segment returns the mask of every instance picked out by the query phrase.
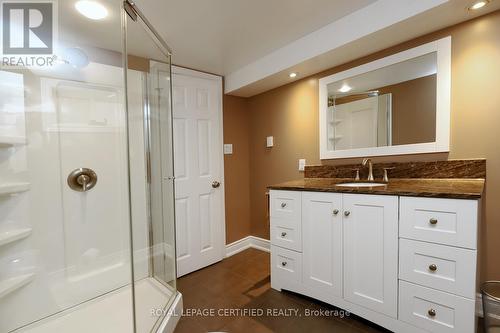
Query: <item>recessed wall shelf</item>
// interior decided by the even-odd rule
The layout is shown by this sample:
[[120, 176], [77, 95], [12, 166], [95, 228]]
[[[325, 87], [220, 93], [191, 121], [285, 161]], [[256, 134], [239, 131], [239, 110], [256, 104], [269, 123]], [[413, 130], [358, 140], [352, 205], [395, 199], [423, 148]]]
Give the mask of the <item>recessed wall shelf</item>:
[[7, 148], [15, 146], [24, 145], [26, 144], [26, 138], [21, 136], [1, 136], [0, 134], [0, 148]]
[[7, 183], [5, 184], [0, 184], [0, 196], [2, 195], [6, 195], [24, 192], [29, 190], [30, 188], [30, 183]]
[[35, 273], [29, 273], [31, 274], [27, 274], [15, 277], [10, 278], [0, 281], [0, 298], [1, 298], [22, 287], [26, 285], [31, 282], [34, 278]]
[[0, 231], [0, 246], [28, 237], [31, 233], [32, 229], [30, 228], [19, 228], [21, 229], [17, 229], [6, 231]]

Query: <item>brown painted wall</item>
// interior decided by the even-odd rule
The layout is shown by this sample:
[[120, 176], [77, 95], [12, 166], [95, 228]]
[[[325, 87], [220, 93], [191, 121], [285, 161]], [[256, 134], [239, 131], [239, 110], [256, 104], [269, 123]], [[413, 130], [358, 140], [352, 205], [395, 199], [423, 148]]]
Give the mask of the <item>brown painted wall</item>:
[[[261, 94], [248, 99], [249, 126], [245, 124], [250, 137], [250, 186], [251, 234], [260, 237], [269, 238], [269, 227], [266, 217], [266, 204], [265, 193], [267, 185], [303, 177], [298, 170], [298, 158], [306, 158], [309, 164], [319, 164], [318, 119], [318, 78], [340, 71], [425, 43], [450, 35], [452, 36], [452, 63], [451, 150], [450, 154], [430, 154], [407, 156], [397, 156], [374, 158], [374, 162], [474, 158], [487, 158], [487, 184], [485, 196], [480, 244], [483, 279], [500, 279], [500, 266], [496, 257], [500, 250], [500, 211], [497, 207], [500, 196], [500, 151], [497, 132], [500, 121], [500, 10], [491, 14], [421, 37], [380, 52]], [[360, 159], [342, 159], [322, 162], [328, 164], [339, 164], [358, 163]], [[270, 149], [265, 148], [265, 137], [269, 135], [274, 135], [276, 146]]]
[[228, 244], [251, 234], [250, 223], [250, 173], [249, 169], [250, 165], [249, 160], [249, 129], [250, 113], [248, 112], [247, 99], [243, 98], [225, 95], [223, 100], [224, 106], [223, 124], [224, 130], [224, 143], [233, 143], [233, 155], [224, 155], [225, 196], [226, 230], [226, 243]]
[[378, 89], [381, 94], [388, 93], [392, 93], [392, 141], [394, 145], [431, 142], [435, 142], [436, 120], [436, 74], [425, 77]]

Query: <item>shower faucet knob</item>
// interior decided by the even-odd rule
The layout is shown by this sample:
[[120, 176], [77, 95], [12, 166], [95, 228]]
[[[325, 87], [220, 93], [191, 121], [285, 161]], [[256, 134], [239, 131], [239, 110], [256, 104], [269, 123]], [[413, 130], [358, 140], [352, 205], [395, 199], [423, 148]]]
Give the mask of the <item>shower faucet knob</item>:
[[85, 192], [90, 190], [96, 185], [97, 181], [97, 175], [92, 169], [88, 168], [79, 168], [74, 170], [68, 175], [67, 182], [69, 187], [74, 190], [80, 192]]

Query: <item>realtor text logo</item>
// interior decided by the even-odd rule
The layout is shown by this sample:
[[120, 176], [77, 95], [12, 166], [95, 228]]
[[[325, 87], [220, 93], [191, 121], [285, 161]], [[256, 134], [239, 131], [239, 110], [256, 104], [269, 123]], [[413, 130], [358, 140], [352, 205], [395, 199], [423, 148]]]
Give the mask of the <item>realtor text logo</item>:
[[55, 21], [54, 8], [56, 4], [51, 1], [39, 1], [35, 2], [17, 1], [2, 1], [2, 12], [1, 16], [2, 20], [2, 65], [23, 66], [42, 66], [51, 65], [48, 56], [52, 57], [54, 49]]

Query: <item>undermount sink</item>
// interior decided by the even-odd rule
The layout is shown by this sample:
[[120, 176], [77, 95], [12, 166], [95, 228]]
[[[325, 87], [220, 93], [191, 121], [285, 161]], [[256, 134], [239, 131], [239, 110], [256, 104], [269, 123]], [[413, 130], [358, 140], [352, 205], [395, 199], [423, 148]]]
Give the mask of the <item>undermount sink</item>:
[[343, 183], [337, 184], [334, 186], [345, 187], [373, 187], [384, 186], [388, 185], [384, 183], [368, 182], [352, 182], [348, 183]]

